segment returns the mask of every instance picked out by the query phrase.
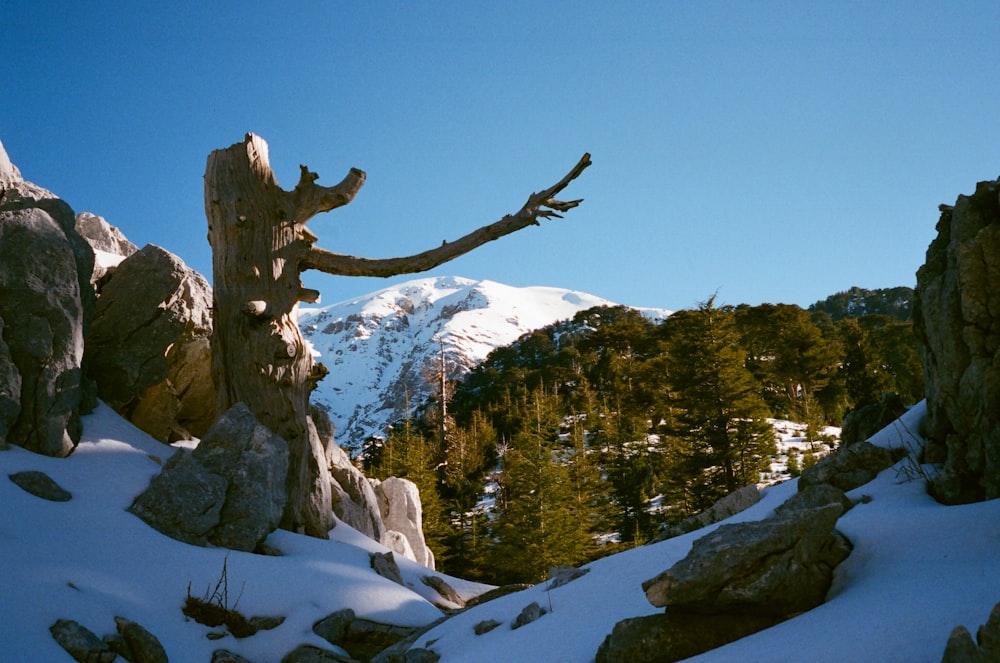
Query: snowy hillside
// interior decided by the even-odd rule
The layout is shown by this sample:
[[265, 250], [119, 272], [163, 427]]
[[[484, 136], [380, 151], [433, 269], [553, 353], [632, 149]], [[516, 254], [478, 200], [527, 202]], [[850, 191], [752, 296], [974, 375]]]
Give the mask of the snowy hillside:
[[[9, 481], [0, 481], [0, 552], [4, 560], [4, 581], [0, 585], [4, 616], [0, 623], [0, 659], [14, 661], [70, 661], [70, 657], [55, 644], [47, 629], [59, 618], [73, 619], [100, 635], [113, 632], [116, 614], [141, 623], [161, 640], [172, 662], [207, 663], [216, 649], [227, 649], [257, 663], [275, 661], [302, 642], [334, 649], [312, 632], [312, 624], [334, 611], [351, 606], [362, 617], [408, 625], [429, 624], [442, 615], [428, 600], [435, 594], [419, 580], [427, 570], [398, 557], [407, 587], [377, 576], [369, 567], [368, 551], [385, 549], [342, 524], [335, 528], [329, 542], [277, 530], [266, 542], [282, 556], [266, 556], [185, 545], [161, 535], [124, 510], [174, 450], [145, 436], [104, 405], [84, 419], [84, 440], [67, 459], [46, 458], [14, 447], [0, 453], [0, 474], [42, 469], [74, 496], [69, 502], [51, 502], [32, 496]], [[950, 507], [935, 503], [902, 462], [848, 495], [859, 503], [837, 524], [855, 548], [839, 568], [826, 604], [776, 626], [694, 659], [701, 661], [938, 661], [952, 627], [962, 623], [974, 631], [1000, 597], [1000, 500]], [[430, 645], [444, 663], [496, 661], [587, 663], [618, 619], [655, 612], [639, 585], [686, 555], [693, 541], [711, 530], [705, 529], [595, 561], [586, 575], [548, 593], [542, 585], [477, 606], [454, 617], [420, 637], [417, 646]], [[180, 611], [190, 582], [195, 595], [216, 582], [227, 555], [231, 594], [240, 594], [238, 608], [247, 615], [285, 616], [282, 625], [243, 639], [206, 637], [213, 630], [185, 618]], [[767, 489], [761, 502], [726, 522], [763, 519], [797, 489], [793, 480]], [[925, 409], [920, 405], [905, 416], [905, 426], [892, 426], [874, 439], [882, 445], [898, 445], [908, 431], [917, 431]], [[516, 631], [507, 625], [532, 601], [550, 612]], [[502, 625], [482, 636], [474, 635], [473, 625], [494, 618]], [[466, 597], [484, 588], [448, 579]]]
[[[512, 343], [522, 335], [596, 306], [616, 304], [598, 297], [579, 292], [549, 287], [517, 288], [490, 281], [475, 281], [456, 277], [422, 278], [324, 308], [300, 308], [299, 325], [331, 374], [319, 384], [311, 400], [329, 410], [341, 447], [357, 449], [368, 435], [383, 434], [385, 425], [403, 416], [407, 399], [412, 408], [422, 403], [431, 392], [434, 373], [439, 372], [442, 341], [449, 378], [458, 377], [485, 359], [491, 350]], [[651, 317], [665, 317], [669, 312], [652, 310], [644, 312]]]

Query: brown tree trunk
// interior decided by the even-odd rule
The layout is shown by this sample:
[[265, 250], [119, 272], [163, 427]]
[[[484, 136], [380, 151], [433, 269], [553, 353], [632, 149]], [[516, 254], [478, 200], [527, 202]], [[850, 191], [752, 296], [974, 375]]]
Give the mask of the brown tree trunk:
[[291, 191], [281, 190], [270, 167], [266, 141], [249, 133], [243, 142], [209, 154], [205, 178], [205, 205], [209, 228], [208, 238], [213, 250], [214, 312], [212, 359], [220, 414], [239, 401], [245, 403], [260, 421], [287, 440], [291, 455], [286, 487], [288, 499], [281, 527], [325, 538], [332, 523], [326, 459], [317, 437], [311, 433], [308, 418], [309, 394], [327, 370], [314, 362], [298, 328], [297, 307], [299, 301], [315, 302], [319, 294], [301, 286], [300, 271], [314, 268], [333, 274], [382, 276], [423, 271], [454, 258], [482, 244], [577, 206], [580, 201], [561, 202], [552, 198], [591, 164], [587, 154], [565, 178], [551, 188], [531, 195], [521, 210], [458, 240], [414, 256], [377, 260], [340, 255], [312, 246], [317, 238], [305, 228], [305, 222], [316, 214], [350, 203], [365, 181], [365, 172], [353, 168], [340, 184], [329, 188], [314, 184], [318, 176], [302, 166], [299, 184]]

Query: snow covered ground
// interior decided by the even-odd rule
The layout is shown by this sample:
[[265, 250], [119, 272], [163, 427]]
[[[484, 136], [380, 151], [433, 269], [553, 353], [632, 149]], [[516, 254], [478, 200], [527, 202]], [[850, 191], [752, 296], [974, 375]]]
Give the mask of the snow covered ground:
[[[0, 481], [0, 554], [4, 567], [0, 591], [0, 659], [14, 661], [69, 661], [47, 630], [58, 618], [75, 619], [99, 635], [113, 632], [116, 614], [138, 622], [160, 637], [172, 662], [208, 663], [213, 650], [224, 647], [258, 663], [273, 662], [302, 642], [331, 648], [310, 630], [313, 623], [332, 612], [350, 606], [362, 617], [408, 625], [428, 624], [441, 614], [428, 600], [433, 593], [418, 580], [428, 570], [399, 559], [408, 588], [383, 579], [369, 569], [368, 552], [384, 548], [340, 524], [328, 542], [280, 531], [267, 540], [284, 555], [271, 557], [186, 545], [160, 535], [125, 510], [173, 450], [143, 435], [104, 406], [84, 420], [84, 441], [69, 459], [51, 459], [14, 448], [0, 453], [0, 473], [42, 469], [75, 496], [70, 502], [54, 503], [30, 495], [9, 481]], [[828, 603], [787, 622], [694, 659], [700, 661], [939, 661], [951, 628], [961, 623], [975, 630], [1000, 598], [1000, 500], [948, 508], [932, 501], [904, 461], [848, 495], [855, 500], [870, 497], [842, 517], [837, 527], [855, 544], [851, 556], [838, 568]], [[585, 576], [547, 593], [544, 584], [485, 604], [455, 616], [419, 639], [441, 654], [443, 661], [589, 662], [603, 638], [621, 618], [653, 613], [639, 585], [682, 558], [707, 529], [596, 561]], [[199, 596], [218, 580], [226, 555], [231, 597], [241, 593], [238, 608], [246, 615], [284, 615], [284, 624], [242, 640], [207, 640], [208, 628], [184, 618], [180, 610], [188, 590]], [[761, 502], [726, 522], [762, 519], [797, 489], [794, 480], [768, 488]], [[904, 418], [905, 430], [889, 428], [875, 439], [882, 445], [899, 445], [908, 431], [916, 431], [924, 407], [916, 406]], [[515, 631], [508, 626], [523, 607], [535, 600], [550, 613]], [[485, 635], [475, 636], [472, 626], [489, 618], [503, 624]], [[448, 579], [465, 597], [484, 587]]]

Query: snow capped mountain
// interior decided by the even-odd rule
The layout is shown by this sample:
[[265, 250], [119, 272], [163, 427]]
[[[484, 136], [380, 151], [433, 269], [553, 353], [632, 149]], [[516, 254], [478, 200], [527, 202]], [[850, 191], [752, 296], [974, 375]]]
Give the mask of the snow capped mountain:
[[[615, 306], [613, 302], [581, 292], [549, 287], [513, 287], [490, 281], [477, 281], [456, 277], [439, 277], [414, 280], [367, 295], [321, 308], [300, 309], [299, 326], [331, 374], [319, 384], [312, 396], [313, 402], [329, 410], [341, 446], [357, 450], [368, 436], [384, 434], [385, 425], [403, 416], [408, 401], [412, 409], [423, 402], [432, 391], [433, 376], [439, 375], [442, 349], [449, 378], [457, 378], [485, 359], [491, 350], [511, 343], [526, 333], [574, 315], [578, 312], [600, 305]], [[666, 317], [667, 311], [649, 310], [650, 317]]]

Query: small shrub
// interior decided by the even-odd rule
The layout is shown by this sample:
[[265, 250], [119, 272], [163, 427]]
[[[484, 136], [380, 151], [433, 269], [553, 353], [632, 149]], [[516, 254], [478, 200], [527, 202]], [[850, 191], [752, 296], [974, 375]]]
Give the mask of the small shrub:
[[184, 606], [182, 610], [183, 614], [199, 623], [211, 627], [225, 625], [226, 629], [236, 638], [243, 638], [254, 634], [258, 629], [244, 616], [235, 609], [242, 594], [242, 589], [231, 607], [229, 603], [228, 576], [227, 566], [228, 555], [224, 560], [221, 575], [210, 594], [207, 588], [203, 598], [192, 596], [190, 590], [192, 586], [189, 582]]

